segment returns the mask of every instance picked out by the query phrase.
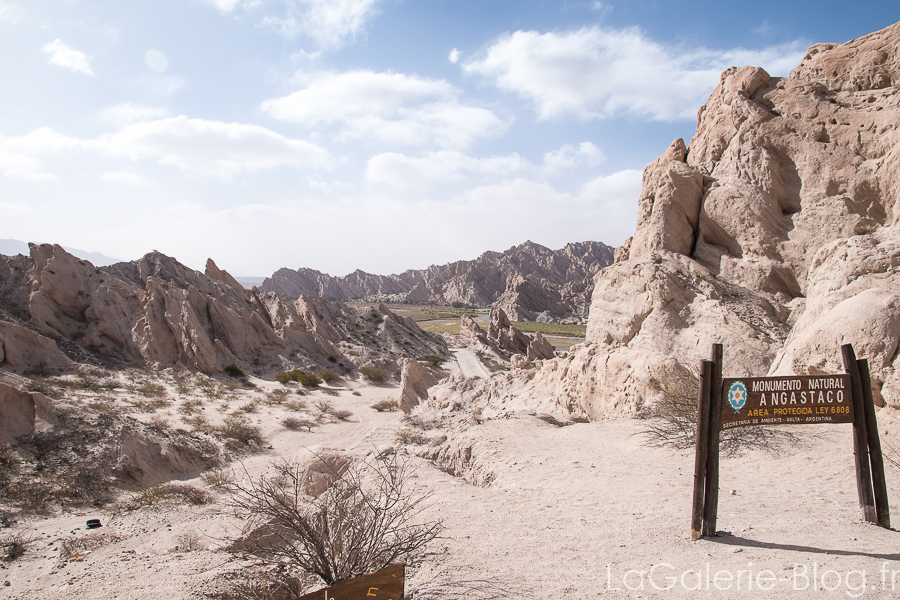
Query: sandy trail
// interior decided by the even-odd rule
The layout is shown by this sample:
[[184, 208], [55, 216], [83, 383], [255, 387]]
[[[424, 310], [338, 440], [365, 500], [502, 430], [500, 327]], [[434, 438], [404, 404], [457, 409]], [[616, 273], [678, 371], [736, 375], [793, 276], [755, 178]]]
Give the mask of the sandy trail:
[[[732, 535], [710, 540], [691, 541], [689, 537], [693, 453], [648, 447], [642, 443], [642, 421], [625, 419], [557, 427], [533, 417], [517, 416], [474, 425], [461, 445], [471, 448], [467, 469], [491, 482], [479, 487], [419, 459], [414, 484], [433, 493], [431, 507], [422, 517], [443, 519], [445, 534], [429, 548], [432, 553], [409, 566], [407, 592], [438, 578], [490, 580], [517, 600], [622, 598], [722, 599], [765, 598], [900, 598], [900, 533], [861, 522], [856, 499], [850, 426], [840, 425], [806, 426], [804, 445], [772, 453], [756, 451], [722, 459], [718, 528]], [[227, 554], [215, 550], [241, 527], [219, 496], [218, 503], [200, 507], [164, 504], [124, 514], [89, 513], [35, 520], [26, 526], [39, 540], [32, 552], [1, 569], [0, 598], [20, 600], [178, 600], [203, 597], [198, 592], [226, 568]], [[393, 441], [402, 414], [377, 412], [369, 406], [381, 398], [397, 396], [397, 388], [359, 387], [360, 397], [344, 391], [332, 399], [336, 407], [354, 411], [351, 421], [323, 425], [311, 433], [290, 431], [269, 423], [265, 433], [273, 448], [244, 461], [250, 472], [258, 476], [271, 460], [294, 457], [308, 449], [356, 449]], [[84, 520], [97, 516], [105, 523], [100, 532], [117, 536], [77, 562], [59, 563], [60, 540], [84, 535]], [[880, 431], [890, 440], [900, 429], [900, 422], [879, 411]], [[900, 502], [900, 469], [887, 470], [889, 499]], [[178, 546], [187, 533], [197, 533], [207, 550], [183, 551]], [[254, 415], [265, 423], [272, 416]]]
[[478, 358], [471, 350], [465, 349], [452, 349], [451, 351], [454, 355], [461, 372], [466, 377], [489, 378], [490, 374]]

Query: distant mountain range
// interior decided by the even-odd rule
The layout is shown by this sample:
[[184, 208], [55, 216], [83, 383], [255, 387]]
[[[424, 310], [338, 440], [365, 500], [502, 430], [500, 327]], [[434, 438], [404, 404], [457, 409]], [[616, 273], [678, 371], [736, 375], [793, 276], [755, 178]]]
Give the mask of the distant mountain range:
[[302, 295], [335, 300], [369, 300], [420, 303], [447, 304], [459, 303], [477, 306], [500, 305], [513, 320], [576, 321], [586, 317], [596, 273], [613, 262], [613, 248], [602, 243], [589, 241], [569, 244], [558, 250], [551, 250], [541, 245], [529, 241], [502, 252], [486, 252], [474, 260], [454, 262], [421, 270], [409, 270], [397, 275], [375, 275], [358, 270], [344, 277], [336, 277], [311, 269], [280, 269], [259, 286], [263, 291], [281, 293], [294, 299]]
[[[101, 253], [84, 251], [76, 248], [68, 247], [63, 247], [66, 251], [79, 258], [90, 262], [96, 266], [107, 266], [123, 261], [120, 259], [107, 256]], [[29, 255], [28, 243], [19, 240], [9, 239], [0, 239], [0, 255], [12, 256], [18, 254]]]

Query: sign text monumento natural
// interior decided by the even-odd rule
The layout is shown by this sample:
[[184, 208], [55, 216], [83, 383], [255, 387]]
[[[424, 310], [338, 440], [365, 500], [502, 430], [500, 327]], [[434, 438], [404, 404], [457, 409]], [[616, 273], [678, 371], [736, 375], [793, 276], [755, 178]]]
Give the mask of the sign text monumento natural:
[[751, 378], [729, 378], [723, 380], [722, 429], [735, 427], [774, 424], [827, 423], [852, 423], [854, 419], [849, 375], [828, 375], [824, 376], [802, 376]]

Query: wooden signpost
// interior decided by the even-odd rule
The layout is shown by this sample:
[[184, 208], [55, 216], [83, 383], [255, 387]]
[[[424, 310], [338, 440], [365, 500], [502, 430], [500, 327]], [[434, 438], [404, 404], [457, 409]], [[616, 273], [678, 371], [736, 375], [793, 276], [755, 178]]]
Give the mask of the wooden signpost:
[[376, 572], [358, 577], [352, 580], [334, 585], [297, 598], [294, 600], [403, 600], [404, 590], [404, 564], [390, 566]]
[[857, 360], [850, 343], [841, 347], [846, 373], [833, 375], [722, 379], [723, 350], [721, 344], [714, 344], [711, 361], [702, 361], [698, 401], [695, 467], [691, 531], [692, 539], [715, 535], [718, 500], [719, 438], [722, 429], [750, 426], [765, 426], [777, 424], [852, 423], [858, 498], [863, 519], [890, 529], [889, 509], [881, 448], [871, 390], [867, 359]]

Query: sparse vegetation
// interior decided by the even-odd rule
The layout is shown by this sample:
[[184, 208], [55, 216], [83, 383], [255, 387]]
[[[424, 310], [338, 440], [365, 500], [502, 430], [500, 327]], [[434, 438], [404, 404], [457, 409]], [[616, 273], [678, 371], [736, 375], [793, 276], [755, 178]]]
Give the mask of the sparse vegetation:
[[317, 410], [324, 414], [329, 413], [333, 410], [333, 405], [331, 401], [326, 399], [322, 399], [315, 401], [315, 406]]
[[234, 481], [234, 477], [232, 471], [224, 469], [214, 469], [204, 473], [201, 477], [202, 481], [208, 486], [214, 489], [225, 489]]
[[877, 229], [877, 225], [865, 224], [859, 224], [854, 227], [854, 235], [866, 235], [873, 232]]
[[283, 406], [287, 409], [295, 412], [304, 411], [307, 407], [307, 403], [302, 400], [291, 400], [284, 402]]
[[[687, 449], [695, 446], [699, 379], [698, 373], [684, 369], [670, 369], [651, 380], [651, 386], [661, 393], [662, 399], [639, 413], [638, 418], [647, 419], [643, 432], [647, 445], [655, 447], [670, 447], [678, 449]], [[777, 448], [795, 446], [800, 442], [800, 436], [777, 426], [761, 427], [742, 427], [722, 430], [720, 434], [720, 449], [724, 454], [733, 455], [749, 449], [773, 450]]]
[[274, 380], [284, 385], [292, 381], [298, 382], [305, 387], [315, 387], [321, 384], [323, 380], [319, 376], [314, 373], [298, 370], [292, 370], [278, 373], [274, 376]]
[[399, 407], [398, 401], [394, 399], [384, 399], [370, 406], [374, 409], [379, 412], [386, 412], [397, 410]]
[[166, 483], [153, 486], [130, 495], [124, 506], [125, 510], [135, 510], [142, 507], [154, 505], [164, 501], [175, 501], [195, 505], [201, 505], [209, 503], [212, 499], [207, 491], [192, 485], [175, 483]]
[[225, 444], [230, 448], [234, 450], [254, 449], [260, 447], [264, 442], [259, 428], [251, 424], [249, 420], [246, 416], [238, 414], [233, 414], [227, 416], [221, 425], [213, 427], [213, 433], [220, 437], [225, 439]]
[[34, 542], [34, 538], [31, 535], [24, 532], [10, 532], [0, 536], [0, 561], [11, 562], [23, 556]]
[[274, 564], [284, 560], [296, 568], [316, 574], [327, 585], [349, 580], [360, 575], [378, 570], [422, 549], [441, 532], [441, 522], [416, 522], [428, 496], [409, 489], [412, 471], [394, 455], [383, 461], [366, 462], [359, 459], [351, 459], [334, 468], [323, 491], [313, 497], [306, 493], [308, 485], [306, 469], [294, 464], [275, 465], [277, 473], [236, 485], [232, 502], [239, 515], [253, 524], [266, 523], [278, 543], [254, 550], [255, 555]]
[[329, 369], [318, 372], [318, 377], [323, 381], [327, 383], [332, 383], [339, 380], [341, 377], [339, 373]]
[[404, 428], [402, 429], [398, 429], [395, 435], [395, 439], [398, 443], [406, 445], [410, 444], [415, 445], [422, 445], [430, 442], [430, 438], [419, 432], [409, 428]]
[[243, 368], [237, 365], [232, 363], [224, 367], [224, 372], [231, 377], [236, 378], [242, 379], [246, 377]]
[[359, 371], [362, 377], [366, 380], [375, 383], [382, 383], [387, 380], [387, 374], [382, 368], [371, 366], [364, 366], [359, 368]]
[[327, 413], [339, 420], [344, 421], [348, 420], [349, 418], [353, 416], [352, 412], [348, 410], [337, 409], [333, 409]]

